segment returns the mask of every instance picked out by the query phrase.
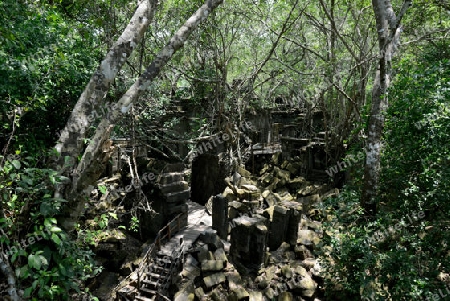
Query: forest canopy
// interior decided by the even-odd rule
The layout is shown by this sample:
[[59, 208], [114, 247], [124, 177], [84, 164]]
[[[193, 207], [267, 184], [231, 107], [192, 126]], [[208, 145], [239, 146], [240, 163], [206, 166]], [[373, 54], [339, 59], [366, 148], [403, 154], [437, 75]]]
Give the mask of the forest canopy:
[[[52, 1], [0, 0], [0, 272], [8, 294], [14, 300], [65, 300], [84, 295], [96, 298], [85, 285], [105, 269], [96, 261], [95, 242], [116, 216], [114, 210], [95, 216], [93, 228], [84, 223], [83, 212], [94, 188], [107, 193], [96, 184], [112, 163], [112, 140], [128, 139], [136, 146], [146, 146], [153, 161], [168, 163], [180, 162], [191, 168], [197, 144], [220, 134], [230, 133], [230, 142], [224, 142], [223, 156], [230, 168], [230, 175], [243, 166], [252, 142], [243, 129], [252, 116], [264, 116], [270, 112], [304, 110], [311, 121], [317, 111], [323, 112], [324, 126], [316, 129], [325, 136], [326, 170], [342, 161], [345, 156], [365, 154], [365, 158], [348, 168], [343, 183], [332, 174], [327, 183], [340, 188], [340, 195], [323, 201], [322, 208], [329, 213], [323, 217], [324, 235], [319, 253], [324, 267], [324, 296], [333, 296], [338, 290], [344, 300], [409, 300], [431, 297], [448, 282], [450, 271], [448, 243], [450, 180], [450, 3], [446, 0], [390, 1], [282, 0], [137, 1], [110, 0]], [[399, 223], [411, 212], [423, 212], [424, 216], [395, 234], [374, 242], [370, 238]], [[127, 172], [138, 177], [136, 156], [134, 151], [127, 159]], [[139, 221], [130, 208], [128, 230], [139, 227]], [[42, 238], [25, 244], [32, 237]]]

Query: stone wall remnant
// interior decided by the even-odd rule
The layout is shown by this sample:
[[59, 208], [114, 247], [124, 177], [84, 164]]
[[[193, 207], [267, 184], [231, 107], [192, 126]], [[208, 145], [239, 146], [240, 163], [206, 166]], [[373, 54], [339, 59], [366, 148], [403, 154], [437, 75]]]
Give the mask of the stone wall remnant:
[[245, 266], [260, 266], [264, 261], [264, 255], [266, 250], [268, 229], [265, 224], [266, 223], [266, 219], [262, 217], [254, 217], [242, 216], [233, 220], [235, 227], [232, 228], [230, 235], [230, 241], [231, 245], [230, 250], [230, 255], [233, 261], [241, 264]]

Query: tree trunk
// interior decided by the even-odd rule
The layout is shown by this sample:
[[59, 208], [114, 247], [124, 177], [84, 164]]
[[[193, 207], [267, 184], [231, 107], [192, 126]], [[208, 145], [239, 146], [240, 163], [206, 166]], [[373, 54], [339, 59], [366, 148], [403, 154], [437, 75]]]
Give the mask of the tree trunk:
[[224, 1], [222, 0], [207, 0], [205, 4], [200, 7], [173, 36], [168, 43], [159, 53], [153, 62], [148, 66], [146, 70], [121, 98], [115, 105], [110, 108], [106, 118], [103, 119], [98, 126], [94, 136], [86, 149], [82, 158], [75, 171], [72, 185], [66, 195], [67, 205], [63, 212], [63, 218], [60, 220], [63, 227], [67, 230], [73, 229], [73, 226], [84, 208], [84, 204], [93, 185], [103, 171], [106, 163], [109, 158], [111, 144], [109, 139], [111, 131], [116, 123], [129, 111], [132, 105], [147, 88], [160, 72], [176, 51], [182, 47], [189, 36], [197, 27], [201, 22], [205, 20], [212, 11]]
[[[2, 248], [0, 252], [0, 271], [6, 276], [8, 285], [9, 286], [8, 291], [8, 293], [12, 301], [21, 301], [22, 299], [19, 295], [17, 291], [17, 283], [14, 271], [10, 264], [9, 263], [8, 257]], [[1, 230], [2, 234], [6, 234], [2, 231]]]
[[[129, 23], [117, 41], [113, 46], [91, 78], [84, 91], [77, 102], [65, 127], [61, 132], [59, 139], [55, 147], [58, 152], [61, 156], [55, 166], [61, 173], [67, 175], [69, 171], [74, 165], [78, 156], [82, 150], [82, 142], [85, 137], [86, 129], [88, 129], [97, 116], [102, 116], [100, 108], [103, 104], [101, 103], [116, 75], [136, 47], [141, 41], [146, 31], [153, 16], [154, 6], [154, 0], [141, 0], [134, 14]], [[71, 161], [67, 162], [66, 156], [69, 156]], [[91, 114], [94, 112], [98, 114]]]
[[398, 17], [395, 14], [390, 0], [372, 0], [372, 4], [375, 15], [378, 37], [380, 55], [378, 69], [374, 81], [372, 92], [372, 97], [371, 112], [368, 127], [367, 152], [364, 173], [364, 182], [361, 200], [361, 206], [364, 208], [366, 216], [371, 217], [375, 216], [377, 207], [376, 202], [379, 181], [380, 167], [380, 157], [382, 145], [381, 138], [384, 126], [384, 115], [388, 106], [388, 95], [387, 91], [390, 83], [392, 57], [396, 53], [401, 31], [401, 20], [406, 11], [411, 5], [413, 1], [409, 0], [404, 2]]

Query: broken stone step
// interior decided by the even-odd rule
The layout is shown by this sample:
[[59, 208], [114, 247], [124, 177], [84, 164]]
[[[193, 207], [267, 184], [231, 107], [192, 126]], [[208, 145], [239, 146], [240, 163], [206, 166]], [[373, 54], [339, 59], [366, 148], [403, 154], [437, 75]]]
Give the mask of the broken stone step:
[[190, 191], [188, 188], [187, 190], [170, 193], [168, 193], [166, 194], [166, 198], [168, 203], [176, 203], [185, 201], [189, 199], [190, 197]]
[[[161, 270], [161, 273], [155, 270], [154, 272], [149, 272], [145, 273], [145, 277], [146, 276], [142, 281], [146, 280], [147, 281], [151, 281], [155, 280], [164, 279], [170, 276], [170, 271], [168, 270]], [[155, 279], [156, 278], [158, 279]]]
[[189, 188], [188, 182], [184, 181], [176, 181], [178, 182], [174, 182], [163, 185], [160, 185], [161, 192], [165, 194], [188, 190]]
[[150, 269], [148, 272], [155, 272], [159, 274], [163, 273], [164, 272], [168, 272], [168, 269], [160, 265], [159, 266], [157, 262], [155, 262], [151, 264]]
[[146, 275], [150, 278], [159, 278], [163, 276], [163, 275], [150, 272], [146, 272], [145, 275]]
[[175, 182], [183, 181], [184, 179], [184, 174], [182, 173], [175, 172], [173, 173], [166, 173], [162, 174], [159, 183], [160, 185], [164, 185], [169, 184]]
[[152, 270], [153, 271], [162, 276], [164, 276], [170, 273], [170, 270], [167, 269], [163, 267], [156, 265], [152, 265], [151, 267], [151, 271], [144, 273], [149, 276], [151, 276], [148, 274], [152, 274]]
[[187, 204], [183, 204], [181, 205], [168, 207], [167, 212], [170, 215], [182, 213], [186, 213], [188, 210], [188, 206]]
[[[149, 298], [142, 296], [135, 296], [135, 300], [142, 301], [155, 301], [155, 300], [154, 296], [153, 298]], [[155, 293], [156, 295], [156, 292]]]
[[185, 165], [182, 163], [177, 163], [173, 164], [169, 164], [164, 167], [164, 171], [165, 173], [178, 172], [184, 172], [185, 168]]
[[[153, 290], [143, 287], [142, 286], [139, 290], [145, 293], [153, 295], [155, 295], [159, 293], [155, 290]], [[140, 295], [139, 297], [141, 297]], [[151, 298], [150, 300], [152, 300]]]
[[156, 288], [158, 288], [158, 285], [162, 284], [158, 281], [153, 281], [145, 279], [141, 281], [143, 282], [141, 283], [144, 283], [150, 286], [152, 286]]

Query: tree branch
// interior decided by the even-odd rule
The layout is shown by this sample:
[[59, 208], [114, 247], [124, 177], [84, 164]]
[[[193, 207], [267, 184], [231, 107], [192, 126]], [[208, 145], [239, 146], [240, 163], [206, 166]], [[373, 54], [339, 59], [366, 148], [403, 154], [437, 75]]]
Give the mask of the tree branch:
[[358, 58], [354, 52], [348, 44], [344, 39], [336, 27], [335, 21], [328, 10], [327, 10], [323, 0], [320, 0], [320, 3], [327, 17], [331, 24], [331, 29], [336, 35], [343, 44], [347, 50], [356, 61], [358, 61]]
[[405, 14], [408, 9], [412, 4], [412, 1], [410, 0], [406, 0], [403, 4], [399, 14], [397, 18], [397, 21], [395, 25], [395, 28], [399, 28], [402, 20]]
[[[9, 263], [8, 257], [4, 251], [3, 246], [1, 247], [0, 258], [0, 271], [7, 277], [7, 281], [9, 286], [8, 291], [9, 296], [10, 296], [12, 301], [22, 301], [22, 299], [18, 292], [17, 287], [17, 283], [14, 271], [10, 264]], [[4, 229], [0, 229], [1, 232], [3, 236], [6, 236], [6, 233], [2, 230]]]
[[108, 159], [111, 145], [110, 138], [110, 134], [113, 128], [123, 117], [158, 75], [162, 69], [172, 57], [174, 53], [182, 47], [187, 39], [198, 26], [202, 22], [208, 17], [211, 12], [223, 2], [223, 0], [207, 0], [185, 23], [174, 35], [145, 71], [112, 108], [108, 113], [107, 117], [102, 119], [90, 143], [87, 147], [77, 167], [74, 176], [74, 180], [71, 189], [66, 194], [66, 198], [69, 202], [64, 210], [61, 223], [63, 227], [71, 231], [84, 206], [86, 190], [98, 177], [103, 172], [105, 163]]
[[[63, 166], [62, 161], [66, 155], [72, 157], [72, 164], [76, 163], [76, 158], [82, 150], [82, 146], [79, 142], [85, 135], [86, 130], [90, 127], [93, 120], [89, 117], [92, 111], [99, 107], [101, 101], [108, 90], [116, 75], [138, 44], [140, 43], [153, 15], [153, 4], [154, 0], [141, 0], [133, 16], [125, 29], [91, 78], [77, 102], [63, 130], [55, 148], [61, 155], [60, 162], [54, 162], [58, 165]], [[61, 167], [60, 172], [63, 173], [73, 166], [67, 165], [66, 170]]]
[[351, 97], [339, 86], [334, 82], [331, 82], [331, 83], [346, 99], [352, 103], [360, 119], [361, 119], [361, 116], [357, 105]]
[[450, 32], [450, 28], [445, 28], [443, 29], [439, 29], [429, 32], [426, 33], [420, 37], [414, 40], [406, 42], [401, 44], [401, 46], [421, 42], [419, 41], [428, 40], [433, 35], [437, 33], [448, 33]]

